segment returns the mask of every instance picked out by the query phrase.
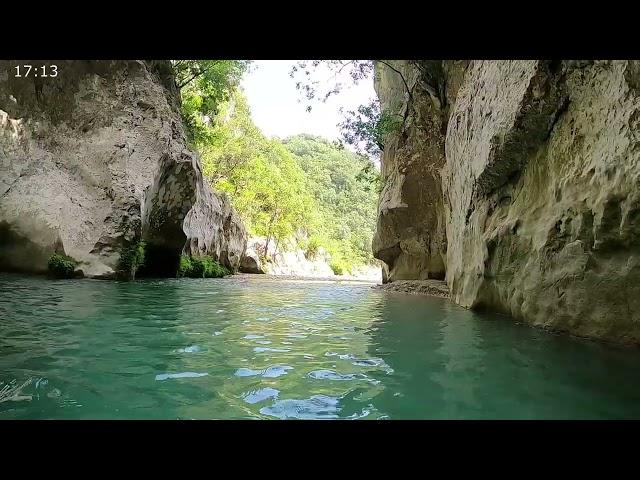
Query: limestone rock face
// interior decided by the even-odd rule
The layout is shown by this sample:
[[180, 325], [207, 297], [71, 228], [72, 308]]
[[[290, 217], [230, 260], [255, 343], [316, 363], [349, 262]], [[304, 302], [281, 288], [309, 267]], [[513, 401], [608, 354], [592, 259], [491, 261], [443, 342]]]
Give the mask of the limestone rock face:
[[258, 254], [258, 250], [263, 240], [259, 238], [252, 238], [248, 243], [245, 251], [241, 259], [239, 270], [245, 273], [262, 274], [267, 273], [262, 263]]
[[387, 280], [445, 278], [446, 244], [442, 188], [439, 170], [443, 167], [445, 160], [444, 150], [443, 105], [429, 101], [429, 93], [419, 85], [423, 82], [422, 73], [416, 67], [405, 62], [393, 62], [402, 75], [381, 63], [376, 64], [375, 86], [383, 110], [391, 114], [402, 123], [401, 128], [388, 136], [381, 161], [383, 188], [380, 196], [377, 226], [373, 241], [374, 256], [386, 264], [383, 278]]
[[[273, 275], [279, 275], [309, 277], [333, 277], [334, 273], [330, 266], [330, 255], [321, 247], [313, 257], [307, 258], [304, 251], [298, 247], [294, 238], [287, 239], [279, 245], [277, 251], [274, 252], [274, 243], [272, 239], [268, 248], [268, 261], [263, 263], [259, 260], [260, 256], [265, 256], [268, 240], [264, 237], [251, 237], [248, 242], [243, 264], [248, 265], [246, 269], [242, 266], [241, 271], [247, 273], [265, 273]], [[260, 271], [250, 271], [254, 262], [251, 257], [256, 259]]]
[[240, 266], [239, 270], [244, 273], [263, 274], [265, 273], [261, 265], [260, 259], [255, 251], [247, 249], [242, 257]]
[[320, 252], [314, 259], [308, 259], [302, 250], [291, 247], [287, 250], [283, 249], [274, 255], [272, 262], [265, 265], [265, 269], [269, 274], [278, 275], [285, 275], [309, 277], [333, 277], [334, 273], [329, 264], [330, 260], [327, 252]]
[[[188, 238], [185, 249], [186, 253], [194, 255], [205, 254], [213, 256], [222, 264], [235, 272], [239, 269], [241, 260], [247, 244], [247, 232], [242, 221], [237, 213], [232, 207], [227, 195], [213, 193], [210, 188], [204, 181], [198, 181], [197, 200], [185, 218], [183, 228]], [[197, 176], [202, 179], [202, 171], [198, 167]]]
[[[473, 61], [464, 66], [462, 75], [451, 76], [452, 62], [443, 62], [446, 91], [444, 164], [440, 171], [446, 232], [446, 278], [453, 300], [466, 307], [495, 309], [537, 325], [578, 335], [628, 343], [640, 343], [640, 62], [632, 61]], [[431, 218], [439, 212], [425, 214], [415, 211], [411, 214]]]
[[[140, 240], [147, 241], [152, 258], [173, 264], [185, 246], [193, 246], [192, 237], [210, 228], [209, 245], [228, 267], [235, 268], [246, 238], [242, 224], [230, 210], [228, 202], [215, 194], [204, 184], [198, 158], [187, 148], [179, 111], [179, 100], [170, 66], [166, 61], [47, 61], [36, 64], [58, 64], [58, 76], [54, 78], [14, 78], [12, 65], [35, 62], [1, 61], [0, 68], [0, 268], [36, 272], [46, 270], [46, 260], [53, 251], [63, 252], [82, 262], [81, 267], [86, 276], [109, 277], [117, 271], [122, 250]], [[184, 221], [193, 210], [200, 210], [201, 226]]]

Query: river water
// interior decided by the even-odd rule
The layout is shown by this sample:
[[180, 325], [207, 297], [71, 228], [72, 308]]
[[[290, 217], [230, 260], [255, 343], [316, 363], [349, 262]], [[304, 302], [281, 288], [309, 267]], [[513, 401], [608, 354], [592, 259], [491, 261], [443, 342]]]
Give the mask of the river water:
[[239, 276], [227, 279], [176, 279], [117, 282], [86, 280], [56, 280], [0, 274], [0, 386], [28, 381], [17, 400], [0, 402], [0, 419], [553, 419], [640, 418], [640, 350], [616, 348], [548, 333], [522, 325], [506, 317], [473, 313], [441, 299], [378, 291], [368, 285], [274, 279], [258, 276]]

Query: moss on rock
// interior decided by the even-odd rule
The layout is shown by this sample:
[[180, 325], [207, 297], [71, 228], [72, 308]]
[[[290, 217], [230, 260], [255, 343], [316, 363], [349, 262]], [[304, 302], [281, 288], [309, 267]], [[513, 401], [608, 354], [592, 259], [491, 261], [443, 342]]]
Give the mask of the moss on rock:
[[74, 259], [63, 254], [55, 253], [48, 258], [48, 270], [50, 275], [56, 278], [73, 278], [75, 275], [75, 269], [78, 264]]
[[145, 259], [146, 245], [144, 241], [137, 241], [122, 250], [118, 266], [118, 276], [122, 278], [135, 279], [136, 272], [144, 265]]
[[210, 256], [200, 256], [196, 257], [192, 256], [182, 255], [181, 257], [177, 275], [179, 277], [202, 278], [219, 278], [230, 274], [231, 272]]

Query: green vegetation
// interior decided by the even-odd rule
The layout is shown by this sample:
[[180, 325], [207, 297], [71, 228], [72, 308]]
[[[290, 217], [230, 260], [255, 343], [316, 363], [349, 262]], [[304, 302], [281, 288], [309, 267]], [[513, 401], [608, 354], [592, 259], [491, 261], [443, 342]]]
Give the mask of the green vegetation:
[[121, 276], [126, 278], [135, 279], [136, 272], [144, 265], [145, 259], [145, 254], [146, 246], [145, 242], [140, 240], [127, 247], [124, 248], [121, 252], [118, 268]]
[[[334, 271], [344, 273], [359, 265], [372, 263], [371, 243], [375, 221], [379, 175], [369, 157], [347, 151], [341, 146], [318, 137], [301, 135], [283, 140], [266, 138], [252, 121], [247, 101], [236, 85], [250, 64], [243, 61], [173, 61], [182, 98], [182, 110], [192, 143], [201, 155], [204, 174], [214, 189], [227, 194], [252, 235], [266, 238], [266, 251], [257, 253], [268, 258], [286, 242], [292, 241], [305, 251], [307, 258], [315, 258], [322, 248], [330, 254]], [[194, 258], [182, 258], [180, 275], [200, 277], [207, 267], [194, 264]], [[370, 63], [363, 63], [356, 69], [363, 75], [372, 68]], [[352, 144], [360, 140], [355, 133]], [[358, 128], [358, 123], [347, 128]]]
[[50, 256], [48, 263], [48, 270], [51, 275], [56, 278], [73, 278], [75, 267], [79, 264], [74, 259], [63, 254], [55, 253]]
[[377, 173], [373, 164], [367, 157], [353, 153], [322, 138], [304, 134], [284, 139], [284, 145], [293, 155], [305, 174], [307, 187], [314, 199], [316, 217], [309, 241], [309, 246], [316, 250], [320, 245], [330, 253], [332, 269], [348, 273], [354, 266], [372, 263], [371, 245], [376, 218], [377, 192], [372, 190], [369, 183], [361, 180], [359, 176], [363, 169], [371, 168]]
[[[345, 86], [337, 81], [333, 84], [314, 79], [314, 71], [323, 68], [336, 74], [341, 72], [349, 76], [352, 82], [356, 84], [364, 79], [369, 79], [373, 73], [375, 62], [381, 67], [393, 71], [402, 81], [407, 94], [411, 99], [412, 93], [402, 72], [394, 66], [394, 60], [314, 60], [312, 61], [300, 61], [290, 70], [290, 77], [299, 79], [296, 83], [296, 88], [301, 91], [308, 103], [307, 110], [311, 111], [313, 101], [326, 101], [329, 97], [339, 94]], [[366, 104], [360, 106], [354, 111], [343, 112], [344, 120], [339, 126], [341, 127], [342, 141], [354, 147], [359, 153], [368, 155], [374, 158], [379, 156], [383, 149], [388, 135], [392, 132], [399, 131], [404, 121], [403, 116], [381, 109], [379, 100], [375, 99]], [[368, 179], [379, 188], [379, 180], [373, 177], [371, 171], [365, 171], [361, 174], [363, 179]], [[422, 69], [422, 62], [414, 61], [409, 62], [421, 71], [423, 75], [430, 76]]]
[[253, 235], [264, 236], [267, 240], [267, 251], [271, 252], [284, 240], [297, 233], [299, 228], [312, 224], [314, 220], [314, 203], [306, 184], [304, 173], [293, 156], [280, 141], [266, 139], [251, 120], [248, 106], [244, 97], [240, 92], [235, 92], [230, 101], [220, 107], [220, 114], [215, 125], [211, 130], [213, 141], [200, 146], [204, 173], [210, 181], [214, 189], [227, 193], [244, 220], [247, 227]]
[[402, 116], [385, 111], [381, 111], [379, 103], [377, 100], [365, 105], [359, 105], [357, 112], [351, 111], [346, 112], [344, 121], [340, 124], [342, 136], [344, 142], [353, 146], [362, 153], [374, 156], [379, 155], [384, 148], [385, 141], [390, 133], [400, 131], [403, 121]]
[[252, 235], [265, 237], [267, 256], [272, 255], [286, 240], [293, 239], [307, 254], [307, 258], [315, 258], [321, 246], [328, 252], [337, 269], [345, 273], [354, 267], [372, 262], [371, 243], [375, 221], [377, 194], [369, 179], [362, 180], [362, 170], [375, 171], [375, 167], [367, 157], [350, 152], [321, 138], [308, 135], [300, 135], [283, 140], [267, 139], [252, 122], [248, 106], [241, 92], [236, 91], [228, 102], [220, 106], [216, 122], [210, 129], [207, 142], [199, 144], [205, 176], [209, 179], [214, 189], [228, 194]]
[[331, 261], [330, 266], [330, 267], [335, 275], [342, 275], [349, 271], [349, 266], [343, 261], [337, 260], [339, 261]]
[[245, 60], [173, 60], [172, 64], [176, 77], [176, 83], [181, 92], [182, 104], [182, 114], [190, 140], [196, 143], [206, 143], [210, 132], [208, 128], [210, 120], [218, 113], [218, 107], [229, 98], [234, 89], [239, 83], [244, 73], [248, 70], [250, 62]]
[[178, 273], [178, 277], [205, 278], [216, 278], [223, 277], [231, 273], [228, 269], [221, 265], [210, 256], [193, 256], [181, 255]]

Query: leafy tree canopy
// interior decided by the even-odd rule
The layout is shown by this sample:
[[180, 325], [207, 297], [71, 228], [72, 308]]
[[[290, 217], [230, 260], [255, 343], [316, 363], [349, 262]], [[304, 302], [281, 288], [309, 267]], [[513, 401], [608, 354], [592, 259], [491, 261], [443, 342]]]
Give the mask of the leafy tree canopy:
[[[336, 76], [344, 71], [354, 84], [366, 79], [370, 81], [376, 62], [393, 71], [401, 77], [408, 95], [412, 95], [401, 71], [395, 68], [391, 60], [313, 60], [299, 62], [290, 70], [290, 76], [297, 79], [296, 88], [301, 91], [308, 104], [306, 110], [311, 111], [313, 101], [325, 101], [332, 96], [338, 94], [344, 86]], [[375, 158], [379, 157], [389, 134], [401, 130], [403, 118], [395, 113], [381, 110], [380, 103], [377, 98], [367, 104], [361, 105], [354, 111], [343, 111], [344, 119], [339, 125], [343, 142], [353, 147], [358, 153]], [[315, 73], [320, 68], [334, 72], [334, 82], [320, 82]], [[366, 167], [360, 174], [360, 179], [369, 180], [371, 185], [379, 183], [370, 167]]]
[[[246, 99], [238, 87], [242, 75], [249, 66], [248, 62], [224, 60], [173, 61], [178, 85], [181, 89], [183, 114], [192, 143], [201, 154], [204, 174], [214, 189], [227, 193], [252, 234], [267, 237], [268, 252], [272, 254], [285, 240], [294, 239], [312, 258], [321, 247], [329, 252], [335, 273], [346, 272], [358, 265], [372, 263], [371, 244], [375, 222], [379, 176], [374, 164], [366, 155], [346, 150], [343, 144], [308, 135], [299, 135], [282, 140], [266, 138], [253, 122]], [[363, 139], [373, 138], [370, 150], [380, 146], [383, 134], [375, 131], [379, 126], [381, 113], [372, 105], [363, 107], [342, 125], [352, 136], [342, 135], [348, 144], [362, 144]], [[371, 61], [341, 66], [349, 70], [354, 81], [364, 78], [373, 67]]]
[[181, 92], [182, 102], [182, 113], [190, 139], [195, 142], [204, 141], [208, 132], [206, 127], [211, 118], [217, 114], [218, 106], [227, 100], [250, 66], [251, 61], [241, 60], [173, 60], [172, 64], [176, 77], [176, 83]]
[[266, 237], [269, 244], [273, 240], [276, 245], [303, 229], [308, 229], [316, 223], [313, 198], [308, 191], [304, 173], [289, 151], [277, 140], [268, 140], [253, 123], [246, 100], [240, 91], [236, 90], [228, 102], [222, 105], [214, 125], [209, 127], [208, 142], [201, 145], [204, 175], [209, 178], [214, 189], [228, 193], [252, 234]]
[[292, 152], [306, 175], [308, 187], [317, 203], [320, 226], [314, 233], [316, 241], [329, 251], [334, 262], [343, 264], [344, 269], [349, 270], [355, 265], [372, 263], [371, 245], [376, 221], [377, 192], [370, 188], [370, 183], [362, 180], [359, 176], [363, 170], [372, 170], [378, 176], [371, 159], [339, 147], [325, 139], [310, 135], [298, 135], [285, 139], [283, 142], [287, 149]]
[[368, 158], [349, 151], [325, 139], [309, 135], [299, 135], [282, 140], [266, 138], [252, 122], [246, 99], [240, 91], [235, 91], [229, 100], [222, 104], [212, 126], [208, 127], [207, 142], [199, 143], [203, 164], [203, 172], [216, 190], [227, 193], [252, 234], [267, 237], [270, 254], [286, 240], [293, 238], [312, 257], [321, 246], [330, 254], [337, 270], [348, 271], [355, 266], [373, 262], [371, 244], [375, 222], [377, 194], [368, 183], [359, 180], [358, 175], [367, 165], [374, 166]]

